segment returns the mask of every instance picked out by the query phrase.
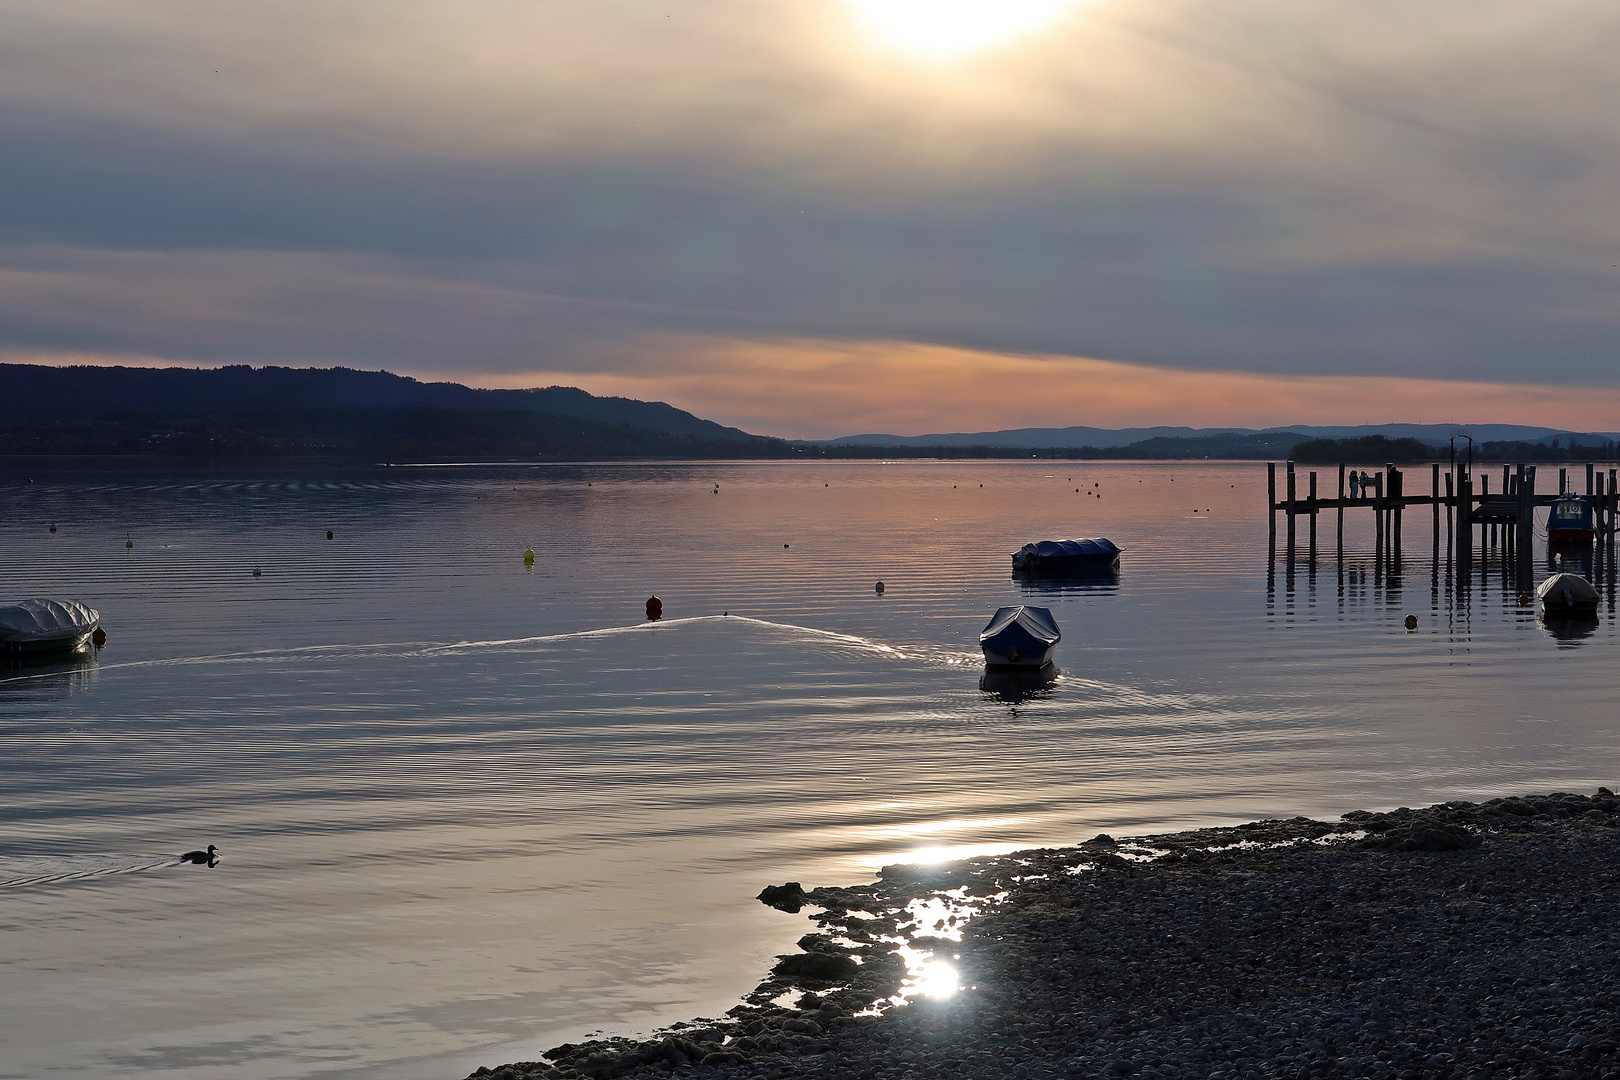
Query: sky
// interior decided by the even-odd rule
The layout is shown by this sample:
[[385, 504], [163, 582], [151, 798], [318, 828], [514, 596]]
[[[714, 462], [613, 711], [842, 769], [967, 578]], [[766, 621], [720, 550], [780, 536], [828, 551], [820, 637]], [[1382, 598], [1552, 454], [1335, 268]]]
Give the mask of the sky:
[[0, 0], [0, 360], [55, 363], [344, 365], [489, 386], [565, 385], [662, 401], [760, 433], [804, 437], [1073, 425], [1509, 422], [1612, 431], [1620, 402], [1620, 64], [1620, 6], [1603, 0], [1365, 0], [1356, 4], [1252, 0], [300, 0], [251, 5], [235, 0]]

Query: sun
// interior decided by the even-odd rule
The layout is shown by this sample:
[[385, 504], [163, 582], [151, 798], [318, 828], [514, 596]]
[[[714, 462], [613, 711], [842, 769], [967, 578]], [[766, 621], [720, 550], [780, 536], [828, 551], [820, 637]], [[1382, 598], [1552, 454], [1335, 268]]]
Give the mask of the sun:
[[843, 0], [867, 28], [894, 48], [925, 58], [947, 59], [990, 48], [1039, 31], [1057, 21], [1076, 0]]

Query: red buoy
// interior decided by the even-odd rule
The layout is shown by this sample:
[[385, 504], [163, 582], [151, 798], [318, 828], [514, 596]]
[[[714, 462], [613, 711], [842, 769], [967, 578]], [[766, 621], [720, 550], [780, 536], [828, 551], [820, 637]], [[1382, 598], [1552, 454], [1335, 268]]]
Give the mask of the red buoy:
[[657, 620], [661, 618], [663, 609], [662, 600], [655, 595], [646, 600], [646, 616], [648, 620]]

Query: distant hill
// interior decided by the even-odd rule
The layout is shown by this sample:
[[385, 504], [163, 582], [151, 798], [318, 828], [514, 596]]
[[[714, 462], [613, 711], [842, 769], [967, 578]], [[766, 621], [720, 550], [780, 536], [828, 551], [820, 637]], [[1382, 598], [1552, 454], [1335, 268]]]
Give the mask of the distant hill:
[[1073, 426], [1061, 428], [1022, 428], [988, 432], [901, 436], [881, 434], [856, 435], [816, 441], [816, 445], [837, 446], [917, 447], [973, 446], [1024, 449], [1090, 447], [1102, 449], [1119, 447], [1154, 438], [1203, 437], [1235, 433], [1256, 434], [1254, 429], [1173, 427], [1168, 426], [1118, 429]]
[[648, 457], [780, 457], [795, 453], [785, 442], [723, 426], [662, 403], [594, 396], [569, 386], [524, 390], [482, 390], [451, 383], [426, 383], [385, 372], [236, 366], [215, 369], [98, 367], [0, 364], [0, 454], [179, 454], [199, 456], [292, 455], [361, 455], [387, 460]]
[[877, 434], [848, 436], [813, 444], [834, 447], [979, 447], [1037, 449], [1092, 447], [1098, 449], [1121, 448], [1157, 439], [1200, 440], [1227, 437], [1292, 434], [1309, 438], [1352, 439], [1378, 435], [1390, 439], [1416, 439], [1434, 447], [1446, 446], [1450, 437], [1459, 430], [1473, 435], [1477, 446], [1486, 442], [1548, 443], [1554, 439], [1567, 442], [1572, 436], [1588, 444], [1618, 439], [1617, 433], [1583, 433], [1557, 429], [1504, 424], [1462, 425], [1427, 425], [1394, 423], [1382, 425], [1340, 426], [1292, 425], [1262, 429], [1167, 427], [1108, 429], [1091, 427], [1029, 428], [985, 432], [901, 436]]
[[809, 451], [823, 457], [850, 459], [896, 458], [1003, 459], [1125, 460], [1252, 459], [1284, 459], [1303, 438], [1299, 432], [1230, 433], [1186, 437], [1157, 436], [1128, 444], [1103, 447], [1092, 445], [1048, 447], [967, 445], [893, 445], [881, 446], [850, 444], [810, 446]]

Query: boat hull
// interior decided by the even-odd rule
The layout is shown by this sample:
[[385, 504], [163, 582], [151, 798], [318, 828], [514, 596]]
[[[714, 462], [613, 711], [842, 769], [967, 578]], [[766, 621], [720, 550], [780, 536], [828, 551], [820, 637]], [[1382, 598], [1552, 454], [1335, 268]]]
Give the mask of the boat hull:
[[989, 667], [1002, 668], [1037, 669], [1051, 664], [1055, 649], [1055, 643], [1036, 654], [1026, 654], [1015, 646], [1006, 652], [998, 652], [987, 644], [982, 647], [986, 663]]
[[0, 652], [15, 654], [30, 655], [77, 651], [87, 646], [93, 632], [93, 630], [57, 637], [38, 637], [26, 639], [0, 641]]

